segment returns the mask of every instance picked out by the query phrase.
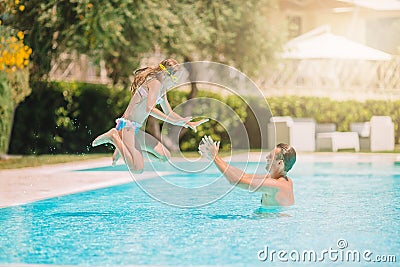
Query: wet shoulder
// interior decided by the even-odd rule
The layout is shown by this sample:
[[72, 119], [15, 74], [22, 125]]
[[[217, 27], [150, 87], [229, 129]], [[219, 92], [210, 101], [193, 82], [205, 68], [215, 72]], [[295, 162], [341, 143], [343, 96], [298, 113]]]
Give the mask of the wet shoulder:
[[291, 178], [289, 177], [284, 178], [286, 177], [281, 177], [277, 180], [282, 184], [289, 185], [291, 186], [293, 183]]
[[293, 186], [293, 182], [291, 178], [289, 177], [287, 177], [287, 180], [283, 178], [287, 184], [291, 187]]

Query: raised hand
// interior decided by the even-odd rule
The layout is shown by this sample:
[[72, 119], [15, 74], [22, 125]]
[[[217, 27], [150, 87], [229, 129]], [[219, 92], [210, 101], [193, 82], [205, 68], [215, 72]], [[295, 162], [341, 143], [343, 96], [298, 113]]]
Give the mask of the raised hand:
[[196, 134], [197, 130], [196, 128], [200, 125], [204, 123], [209, 121], [208, 117], [207, 119], [203, 119], [199, 121], [195, 122], [188, 122], [186, 123], [187, 127], [192, 129]]
[[211, 160], [215, 160], [213, 159], [217, 156], [219, 149], [220, 141], [216, 142], [209, 136], [204, 136], [201, 141], [198, 148], [200, 154], [204, 157], [206, 157]]
[[190, 117], [186, 117], [181, 119], [175, 122], [177, 123], [175, 125], [181, 126], [185, 126], [183, 127], [188, 128], [189, 126], [188, 124], [192, 119], [191, 115]]

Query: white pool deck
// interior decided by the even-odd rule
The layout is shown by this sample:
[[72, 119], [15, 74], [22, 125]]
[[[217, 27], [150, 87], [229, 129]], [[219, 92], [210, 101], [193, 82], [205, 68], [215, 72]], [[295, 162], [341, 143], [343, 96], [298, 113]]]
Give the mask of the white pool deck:
[[[0, 208], [24, 204], [48, 198], [54, 197], [122, 184], [135, 181], [128, 171], [116, 171], [112, 172], [104, 171], [76, 171], [78, 170], [110, 166], [111, 161], [110, 157], [93, 160], [49, 165], [37, 167], [4, 170], [0, 170]], [[297, 164], [304, 162], [338, 162], [342, 161], [363, 162], [400, 162], [400, 154], [386, 153], [361, 153], [341, 152], [337, 153], [327, 152], [321, 152], [317, 153], [297, 153]], [[229, 160], [243, 162], [249, 161], [254, 162], [258, 161], [265, 162], [265, 157], [266, 153], [251, 152], [223, 158]], [[144, 179], [156, 176], [154, 172], [142, 172], [144, 173], [135, 175], [135, 179]], [[183, 158], [172, 158], [171, 161], [179, 161]]]

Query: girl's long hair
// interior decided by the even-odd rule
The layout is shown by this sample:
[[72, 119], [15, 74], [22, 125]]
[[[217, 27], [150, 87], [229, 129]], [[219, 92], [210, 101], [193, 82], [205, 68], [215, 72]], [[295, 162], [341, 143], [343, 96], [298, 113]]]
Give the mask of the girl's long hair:
[[147, 81], [153, 78], [155, 78], [156, 73], [162, 71], [160, 64], [161, 64], [165, 66], [166, 67], [170, 67], [175, 65], [179, 63], [175, 60], [176, 59], [169, 58], [171, 59], [166, 59], [160, 62], [161, 63], [155, 67], [146, 67], [138, 69], [134, 71], [134, 76], [133, 81], [130, 88], [131, 94], [133, 95], [139, 87]]

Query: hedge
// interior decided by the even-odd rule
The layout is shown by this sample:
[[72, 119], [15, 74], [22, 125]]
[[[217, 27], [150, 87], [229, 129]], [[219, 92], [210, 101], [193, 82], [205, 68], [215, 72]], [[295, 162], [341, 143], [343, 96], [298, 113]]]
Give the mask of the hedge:
[[[101, 85], [78, 83], [48, 82], [31, 82], [32, 94], [21, 103], [16, 110], [9, 153], [14, 154], [37, 154], [110, 152], [112, 147], [101, 146], [94, 148], [90, 145], [94, 138], [115, 125], [114, 120], [123, 113], [130, 99], [130, 91], [123, 89]], [[328, 98], [286, 96], [267, 98], [268, 103], [274, 116], [290, 116], [300, 118], [313, 118], [319, 123], [330, 122], [336, 123], [338, 131], [348, 131], [350, 122], [369, 121], [372, 115], [389, 115], [395, 123], [395, 133], [397, 144], [399, 140], [400, 107], [400, 101], [371, 100], [366, 102], [348, 101], [335, 101]], [[237, 118], [233, 118], [221, 102], [231, 107], [245, 125], [249, 134], [251, 147], [256, 148], [260, 146], [259, 129], [255, 126], [253, 114], [238, 96], [222, 96], [218, 93], [200, 90], [193, 113], [194, 116], [208, 116], [215, 119], [198, 127], [198, 132], [188, 131], [180, 141], [180, 147], [183, 151], [197, 150], [197, 146], [204, 134], [210, 135], [217, 140], [224, 140], [222, 149], [228, 149], [231, 145], [235, 147], [235, 140], [230, 145], [228, 132], [234, 131], [240, 122]], [[173, 108], [186, 101], [188, 93], [181, 91], [175, 90], [168, 93], [168, 98]], [[257, 104], [252, 104], [257, 109], [266, 109], [265, 105]], [[218, 101], [209, 101], [210, 97]], [[227, 126], [225, 130], [221, 125]]]
[[19, 106], [16, 110], [9, 153], [16, 154], [33, 154], [68, 153], [105, 152], [110, 150], [104, 146], [93, 148], [90, 145], [91, 141], [99, 134], [115, 125], [114, 119], [118, 116], [123, 113], [130, 96], [129, 92], [118, 89], [100, 85], [77, 83], [45, 82], [31, 82], [32, 94], [23, 102]]
[[10, 139], [12, 128], [12, 124], [14, 116], [15, 107], [21, 102], [31, 93], [31, 89], [29, 86], [29, 72], [27, 68], [14, 71], [0, 71], [0, 156], [7, 153], [9, 147]]
[[9, 134], [10, 136], [12, 118], [14, 110], [14, 105], [10, 88], [7, 78], [1, 71], [0, 74], [0, 155], [6, 153], [8, 149], [9, 143]]
[[[79, 83], [43, 82], [33, 82], [31, 86], [33, 90], [31, 95], [17, 107], [9, 153], [14, 154], [33, 154], [110, 152], [112, 146], [91, 147], [91, 143], [96, 136], [115, 126], [115, 119], [123, 114], [130, 99], [130, 91], [101, 85]], [[193, 131], [188, 131], [181, 141], [180, 146], [182, 150], [197, 150], [197, 146], [204, 134], [211, 135], [215, 140], [228, 139], [227, 131], [220, 125], [225, 125], [228, 129], [236, 126], [237, 122], [232, 117], [225, 115], [226, 111], [219, 105], [206, 100], [210, 98], [228, 103], [233, 109], [235, 114], [239, 114], [241, 121], [246, 117], [246, 106], [242, 104], [239, 98], [230, 96], [225, 98], [216, 93], [201, 91], [193, 113], [194, 117], [203, 115], [204, 111], [210, 112], [209, 117], [221, 116], [224, 120], [218, 121], [213, 120], [200, 126], [196, 135]], [[172, 91], [168, 96], [172, 109], [187, 99], [187, 93], [180, 91]], [[223, 149], [228, 149], [231, 144], [223, 141]]]

